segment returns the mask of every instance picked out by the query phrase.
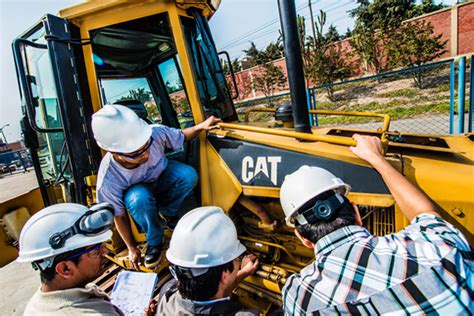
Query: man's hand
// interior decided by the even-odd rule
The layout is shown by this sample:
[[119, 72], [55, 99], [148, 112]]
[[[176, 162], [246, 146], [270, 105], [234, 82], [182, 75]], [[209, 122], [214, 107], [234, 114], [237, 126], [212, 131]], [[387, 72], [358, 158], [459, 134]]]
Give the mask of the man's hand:
[[144, 314], [146, 316], [154, 316], [156, 314], [156, 310], [157, 306], [156, 307], [156, 302], [153, 298], [151, 301], [150, 299], [149, 305], [146, 309], [145, 307]]
[[199, 131], [205, 130], [207, 131], [218, 128], [218, 123], [222, 122], [221, 119], [217, 118], [213, 117], [215, 116], [210, 116], [209, 118], [197, 125], [196, 124], [196, 129]]
[[365, 136], [357, 134], [353, 134], [353, 139], [357, 140], [357, 145], [354, 147], [350, 147], [350, 149], [355, 155], [371, 164], [373, 166], [379, 162], [385, 160], [382, 154], [382, 145], [380, 139], [376, 137], [372, 136]]
[[[247, 277], [253, 274], [257, 270], [259, 263], [258, 259], [254, 254], [250, 254], [245, 256], [242, 260], [240, 268], [234, 281], [231, 287], [229, 287], [230, 291], [231, 291], [237, 287], [240, 282], [241, 282]], [[230, 296], [230, 293], [225, 294]]]
[[209, 117], [209, 118], [202, 122], [192, 127], [189, 127], [182, 130], [183, 134], [185, 138], [185, 141], [189, 141], [195, 138], [200, 132], [220, 128], [217, 124], [221, 122], [221, 120], [212, 116]]
[[238, 273], [239, 277], [243, 278], [242, 279], [242, 280], [248, 276], [253, 274], [257, 270], [259, 263], [258, 258], [253, 254], [249, 254], [243, 257], [241, 264], [241, 267]]
[[356, 134], [352, 137], [357, 141], [356, 147], [350, 147], [350, 149], [355, 155], [371, 164], [379, 173], [383, 178], [385, 183], [389, 189], [396, 202], [405, 216], [411, 221], [415, 217], [424, 213], [438, 215], [434, 206], [424, 193], [407, 179], [386, 160], [382, 154], [382, 146], [379, 138], [371, 136], [364, 136]]
[[138, 272], [139, 268], [141, 254], [139, 249], [135, 246], [128, 248], [128, 255], [131, 265], [132, 269], [137, 270]]

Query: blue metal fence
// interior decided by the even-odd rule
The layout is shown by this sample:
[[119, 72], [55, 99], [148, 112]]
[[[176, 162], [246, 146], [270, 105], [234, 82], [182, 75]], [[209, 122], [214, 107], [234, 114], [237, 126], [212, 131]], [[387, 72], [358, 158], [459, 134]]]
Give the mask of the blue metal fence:
[[454, 132], [454, 104], [455, 84], [455, 63], [454, 59], [450, 61], [450, 130], [449, 130], [452, 135]]
[[[317, 100], [318, 91], [323, 89], [334, 88], [344, 86], [349, 84], [362, 82], [372, 80], [378, 80], [416, 72], [424, 71], [445, 65], [449, 65], [449, 133], [463, 133], [466, 131], [465, 126], [465, 104], [466, 78], [465, 74], [466, 70], [466, 57], [462, 56], [457, 59], [457, 67], [458, 77], [456, 82], [456, 58], [431, 63], [416, 67], [393, 71], [380, 74], [353, 79], [328, 85], [312, 87], [307, 89], [308, 108], [315, 111], [318, 107]], [[473, 94], [474, 86], [470, 83], [474, 80], [473, 61], [472, 54], [470, 58], [469, 93], [468, 120], [467, 132], [472, 132], [474, 100]], [[455, 89], [457, 83], [458, 90], [457, 119], [455, 114], [456, 110], [455, 105]], [[311, 118], [310, 123], [315, 126], [318, 126], [318, 118], [316, 114]], [[458, 126], [455, 132], [455, 125]]]
[[[461, 133], [473, 131], [474, 87], [471, 83], [474, 81], [474, 62], [472, 56], [470, 56], [470, 63], [465, 62], [467, 57], [463, 56], [458, 58], [453, 58], [441, 61], [431, 63], [416, 67], [393, 71], [380, 74], [363, 77], [328, 85], [311, 87], [307, 89], [307, 98], [308, 108], [311, 110], [322, 109], [318, 102], [318, 98], [323, 94], [319, 91], [331, 88], [351, 90], [347, 85], [367, 82], [376, 80], [377, 82], [386, 81], [395, 81], [410, 78], [418, 72], [424, 72], [431, 73], [431, 77], [439, 77], [440, 84], [449, 81], [449, 115], [438, 114], [435, 118], [428, 116], [422, 115], [415, 118], [416, 119], [409, 118], [405, 124], [410, 124], [409, 129], [411, 131], [434, 134], [439, 133]], [[264, 97], [246, 101], [237, 104], [238, 108], [256, 104], [268, 104], [273, 99], [290, 98], [289, 93], [284, 93], [273, 97]], [[310, 115], [310, 124], [313, 126], [320, 126], [320, 121], [318, 115]], [[467, 83], [466, 78], [469, 82], [469, 86], [468, 90], [469, 98], [467, 108], [465, 108], [466, 90]], [[466, 77], [466, 65], [469, 65], [469, 72]], [[446, 86], [445, 96], [447, 97], [448, 88]], [[381, 113], [384, 113], [384, 109], [379, 109]], [[466, 109], [468, 114], [467, 119], [465, 116]], [[361, 111], [371, 111], [366, 108]], [[456, 105], [456, 91], [457, 93], [457, 108]], [[444, 91], [438, 90], [439, 94]], [[447, 107], [448, 99], [445, 102]], [[439, 121], [433, 121], [434, 118]], [[399, 131], [407, 131], [403, 129]]]
[[472, 132], [473, 130], [473, 119], [474, 101], [474, 97], [473, 95], [474, 91], [474, 87], [473, 83], [474, 79], [474, 64], [473, 57], [474, 55], [471, 55], [470, 62], [470, 79], [469, 84], [470, 82], [469, 97], [468, 118], [468, 132]]

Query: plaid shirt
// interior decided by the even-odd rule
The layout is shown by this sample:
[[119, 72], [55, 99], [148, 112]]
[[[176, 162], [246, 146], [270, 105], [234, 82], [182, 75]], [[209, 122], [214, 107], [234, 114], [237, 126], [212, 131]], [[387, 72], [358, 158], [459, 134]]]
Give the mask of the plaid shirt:
[[320, 239], [315, 246], [315, 261], [288, 279], [282, 292], [285, 315], [298, 315], [314, 312], [318, 314], [420, 314], [469, 315], [474, 313], [474, 263], [471, 249], [464, 236], [450, 224], [438, 217], [427, 213], [416, 217], [409, 226], [400, 232], [382, 237], [374, 237], [365, 228], [358, 226], [347, 226], [331, 233]]

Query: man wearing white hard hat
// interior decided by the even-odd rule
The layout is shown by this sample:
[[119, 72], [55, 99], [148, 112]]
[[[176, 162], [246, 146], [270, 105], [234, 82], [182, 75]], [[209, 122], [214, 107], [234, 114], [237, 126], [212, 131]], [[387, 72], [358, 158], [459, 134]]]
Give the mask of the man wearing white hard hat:
[[34, 268], [40, 272], [41, 286], [27, 304], [24, 315], [123, 315], [120, 309], [111, 303], [109, 297], [96, 286], [88, 283], [94, 280], [105, 271], [107, 261], [104, 257], [105, 249], [101, 244], [112, 236], [110, 228], [113, 222], [113, 210], [111, 205], [106, 203], [96, 205], [89, 209], [79, 204], [64, 203], [54, 205], [41, 210], [30, 218], [22, 229], [19, 240], [19, 262], [31, 262]]
[[171, 229], [177, 222], [178, 211], [185, 198], [191, 193], [197, 182], [197, 173], [192, 167], [173, 160], [168, 160], [165, 155], [165, 149], [177, 150], [181, 148], [184, 142], [194, 139], [200, 132], [214, 128], [220, 120], [211, 116], [203, 122], [194, 126], [182, 130], [160, 125], [149, 125], [137, 116], [134, 111], [122, 105], [115, 104], [105, 106], [94, 114], [92, 118], [92, 127], [95, 139], [100, 148], [108, 152], [103, 158], [99, 168], [97, 184], [97, 202], [110, 202], [116, 211], [114, 220], [118, 231], [128, 248], [130, 261], [134, 269], [138, 269], [140, 258], [140, 252], [133, 237], [129, 220], [127, 210], [138, 225], [146, 234], [147, 246], [144, 261], [146, 267], [153, 268], [159, 263], [162, 247], [163, 230], [160, 224], [160, 217], [164, 218]]
[[400, 232], [380, 237], [374, 237], [363, 226], [357, 206], [350, 203], [346, 197], [351, 187], [325, 169], [305, 166], [285, 178], [280, 191], [280, 199], [288, 225], [295, 228], [294, 232], [305, 246], [314, 250], [316, 260], [298, 273], [289, 277], [282, 291], [284, 311], [288, 315], [299, 315], [313, 313], [328, 315], [352, 314], [469, 315], [474, 309], [474, 255], [466, 239], [459, 230], [442, 219], [429, 199], [392, 166], [383, 156], [380, 138], [356, 135], [357, 147], [350, 147], [354, 154], [369, 163], [380, 173], [401, 211], [412, 223]]
[[237, 232], [233, 222], [219, 207], [210, 206], [198, 208], [189, 212], [180, 219], [173, 233], [166, 256], [168, 260], [172, 265], [170, 269], [176, 281], [161, 295], [157, 308], [157, 315], [258, 315], [258, 311], [246, 311], [240, 303], [231, 301], [230, 294], [242, 280], [255, 272], [258, 266], [258, 261], [255, 255], [246, 255], [240, 264], [239, 256], [243, 255], [246, 249], [237, 238]]

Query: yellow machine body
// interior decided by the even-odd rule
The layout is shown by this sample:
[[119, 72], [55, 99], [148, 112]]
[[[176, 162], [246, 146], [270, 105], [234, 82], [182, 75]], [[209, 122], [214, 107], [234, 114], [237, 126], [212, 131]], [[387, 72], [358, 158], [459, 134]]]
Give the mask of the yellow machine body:
[[[459, 228], [474, 245], [474, 166], [474, 134], [457, 136], [396, 134], [407, 139], [404, 143], [390, 142], [389, 116], [370, 113], [344, 113], [340, 115], [377, 116], [384, 120], [380, 130], [359, 130], [343, 128], [326, 128], [312, 127], [312, 134], [304, 134], [273, 124], [258, 124], [233, 120], [222, 123], [220, 129], [199, 136], [194, 166], [198, 171], [200, 205], [216, 205], [222, 207], [235, 222], [241, 239], [248, 249], [259, 256], [261, 264], [256, 274], [243, 282], [235, 293], [245, 305], [260, 308], [263, 314], [281, 305], [279, 293], [289, 275], [296, 272], [312, 261], [313, 252], [302, 245], [286, 225], [279, 201], [279, 187], [285, 175], [305, 164], [327, 166], [356, 188], [349, 195], [350, 200], [360, 205], [364, 223], [374, 235], [394, 234], [409, 223], [398, 208], [379, 175], [365, 162], [353, 155], [348, 146], [354, 145], [353, 133], [381, 136], [384, 141], [386, 156], [390, 163], [424, 191], [438, 206], [442, 216]], [[86, 2], [60, 11], [60, 15], [78, 28], [82, 40], [86, 41], [98, 30], [163, 14], [167, 16], [175, 57], [179, 66], [190, 110], [195, 123], [202, 122], [209, 113], [205, 110], [193, 60], [193, 52], [186, 38], [183, 19], [193, 19], [189, 9], [198, 10], [207, 20], [216, 11], [219, 1], [134, 1], [102, 0]], [[94, 45], [83, 43], [81, 47], [85, 70], [83, 74], [89, 93], [93, 113], [105, 104], [99, 84], [102, 78], [94, 57]], [[123, 267], [128, 267], [127, 253], [116, 232], [109, 246], [108, 258]], [[33, 205], [31, 198], [19, 197], [0, 207], [1, 212], [23, 206], [32, 212], [41, 208], [40, 197], [35, 197]], [[88, 199], [91, 203], [95, 196], [96, 174], [92, 172], [85, 180], [89, 189]], [[142, 248], [146, 247], [144, 234], [133, 224], [133, 233]], [[2, 255], [8, 253], [11, 261], [14, 247], [1, 244]], [[163, 262], [156, 272], [163, 276], [167, 273], [167, 263]], [[171, 232], [166, 230], [164, 239], [169, 240]], [[319, 115], [338, 114], [337, 112], [320, 112]], [[136, 27], [146, 27], [138, 22]], [[68, 200], [63, 194], [59, 199]], [[0, 230], [1, 240], [4, 232]]]

